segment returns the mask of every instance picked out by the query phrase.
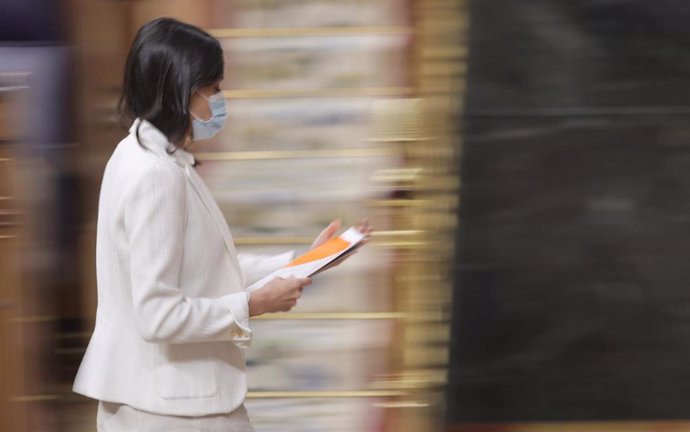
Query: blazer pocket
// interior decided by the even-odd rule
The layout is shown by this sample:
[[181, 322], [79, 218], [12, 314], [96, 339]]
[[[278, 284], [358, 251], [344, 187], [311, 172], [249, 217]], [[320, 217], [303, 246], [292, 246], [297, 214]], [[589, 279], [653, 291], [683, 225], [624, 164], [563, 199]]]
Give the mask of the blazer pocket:
[[191, 343], [189, 344], [159, 345], [157, 353], [153, 379], [155, 388], [160, 397], [167, 399], [185, 399], [208, 398], [218, 394], [217, 381], [217, 359], [214, 343]]

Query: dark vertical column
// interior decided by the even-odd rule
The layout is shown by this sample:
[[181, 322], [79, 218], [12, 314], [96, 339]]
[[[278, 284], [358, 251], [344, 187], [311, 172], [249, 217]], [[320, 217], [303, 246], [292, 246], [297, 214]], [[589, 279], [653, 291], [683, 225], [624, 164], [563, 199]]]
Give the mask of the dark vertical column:
[[472, 6], [469, 79], [466, 106], [458, 264], [456, 271], [448, 413], [450, 423], [502, 421], [689, 418], [690, 382], [690, 25], [690, 1], [648, 0], [476, 0]]

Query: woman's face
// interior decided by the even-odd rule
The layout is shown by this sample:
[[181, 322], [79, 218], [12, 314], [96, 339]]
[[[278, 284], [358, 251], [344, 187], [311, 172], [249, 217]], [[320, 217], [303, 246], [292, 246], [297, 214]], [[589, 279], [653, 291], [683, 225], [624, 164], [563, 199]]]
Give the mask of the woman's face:
[[212, 84], [201, 88], [190, 97], [189, 111], [197, 118], [201, 120], [208, 120], [211, 118], [212, 114], [209, 107], [208, 101], [205, 99], [222, 90], [220, 88], [221, 79]]

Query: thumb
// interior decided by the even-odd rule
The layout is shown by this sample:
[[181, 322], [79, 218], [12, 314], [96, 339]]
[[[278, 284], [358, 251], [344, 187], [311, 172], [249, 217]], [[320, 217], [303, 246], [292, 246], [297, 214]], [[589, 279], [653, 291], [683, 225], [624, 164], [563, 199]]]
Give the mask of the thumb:
[[340, 219], [336, 219], [332, 221], [327, 228], [327, 229], [329, 232], [331, 234], [340, 229], [341, 225], [341, 221]]

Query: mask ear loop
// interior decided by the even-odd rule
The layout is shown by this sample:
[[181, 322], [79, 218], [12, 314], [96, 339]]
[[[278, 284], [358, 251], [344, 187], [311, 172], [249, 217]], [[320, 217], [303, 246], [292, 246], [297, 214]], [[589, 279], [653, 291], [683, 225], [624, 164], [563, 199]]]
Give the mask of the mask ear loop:
[[208, 102], [210, 101], [209, 98], [205, 96], [197, 90], [198, 91], [194, 92], [198, 94]]
[[[203, 122], [207, 122], [211, 120], [212, 119], [206, 120], [205, 120], [198, 118], [190, 109], [190, 115], [195, 119], [198, 121]], [[197, 90], [194, 92], [204, 99], [208, 102], [210, 102], [210, 100]]]

